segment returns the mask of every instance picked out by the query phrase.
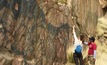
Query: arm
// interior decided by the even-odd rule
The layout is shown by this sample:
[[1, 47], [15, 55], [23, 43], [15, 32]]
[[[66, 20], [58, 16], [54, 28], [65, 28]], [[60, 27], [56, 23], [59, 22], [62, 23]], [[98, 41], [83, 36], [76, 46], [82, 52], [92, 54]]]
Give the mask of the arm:
[[85, 45], [88, 45], [88, 42], [84, 42]]
[[94, 58], [96, 58], [96, 50], [94, 50]]
[[75, 26], [73, 26], [73, 31], [74, 43], [73, 52], [74, 54], [75, 50], [78, 38], [77, 37], [75, 31]]
[[75, 32], [75, 26], [73, 26], [73, 35], [75, 40], [77, 40], [78, 39]]
[[97, 48], [96, 44], [93, 45], [94, 53], [94, 60], [96, 57], [96, 48]]

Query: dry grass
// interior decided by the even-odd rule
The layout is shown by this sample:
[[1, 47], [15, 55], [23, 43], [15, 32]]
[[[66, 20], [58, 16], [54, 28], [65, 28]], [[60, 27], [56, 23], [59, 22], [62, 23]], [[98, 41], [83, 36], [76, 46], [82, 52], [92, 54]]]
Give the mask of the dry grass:
[[63, 4], [67, 2], [67, 0], [58, 0], [58, 2]]
[[72, 53], [73, 49], [73, 46], [69, 46], [69, 48], [67, 50], [67, 59], [69, 63], [74, 63], [73, 56], [73, 51]]
[[96, 65], [107, 65], [107, 59], [106, 56], [107, 58], [107, 53], [106, 46], [103, 45], [103, 43], [101, 43], [97, 41], [96, 40], [97, 46], [97, 52]]

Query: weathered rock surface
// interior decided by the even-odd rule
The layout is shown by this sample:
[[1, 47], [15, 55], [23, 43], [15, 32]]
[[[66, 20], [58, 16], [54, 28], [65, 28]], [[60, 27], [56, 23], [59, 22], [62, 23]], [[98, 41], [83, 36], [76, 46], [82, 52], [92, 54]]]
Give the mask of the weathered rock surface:
[[107, 0], [99, 0], [99, 2], [102, 8], [106, 8], [107, 6]]
[[76, 25], [76, 27], [78, 34], [85, 34], [86, 36], [90, 35], [91, 36], [95, 35], [95, 31], [98, 17], [102, 16], [103, 14], [103, 12], [100, 6], [98, 1], [94, 0], [69, 0], [64, 2], [69, 2], [67, 3], [58, 3], [61, 1], [53, 0], [0, 0], [0, 48], [2, 48], [0, 52], [0, 65], [64, 65], [67, 61], [67, 55], [66, 51], [69, 45], [72, 44], [73, 40], [72, 35], [72, 25]]
[[107, 46], [107, 22], [106, 24], [107, 20], [107, 13], [106, 15], [98, 19], [97, 30], [97, 34], [98, 38], [101, 43], [106, 43]]

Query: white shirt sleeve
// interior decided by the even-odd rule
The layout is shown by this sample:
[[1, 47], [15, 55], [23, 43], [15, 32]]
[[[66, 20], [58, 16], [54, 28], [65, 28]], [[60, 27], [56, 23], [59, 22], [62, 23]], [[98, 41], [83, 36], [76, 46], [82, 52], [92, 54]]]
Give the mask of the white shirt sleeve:
[[83, 43], [87, 45], [88, 43], [89, 42], [85, 42]]
[[94, 58], [96, 58], [96, 50], [94, 50]]
[[77, 41], [78, 39], [74, 29], [73, 27], [73, 32], [74, 40]]
[[73, 52], [75, 52], [76, 47], [79, 43], [79, 41], [76, 35], [74, 28], [73, 27], [73, 31], [74, 43]]

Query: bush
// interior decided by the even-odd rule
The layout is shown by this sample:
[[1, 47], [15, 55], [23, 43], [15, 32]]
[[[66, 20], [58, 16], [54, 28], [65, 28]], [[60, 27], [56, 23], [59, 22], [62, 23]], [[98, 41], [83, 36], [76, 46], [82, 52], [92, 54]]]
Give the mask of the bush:
[[58, 3], [60, 3], [64, 4], [68, 1], [64, 0], [58, 0]]
[[68, 55], [68, 62], [70, 63], [74, 63], [73, 54], [72, 53]]

